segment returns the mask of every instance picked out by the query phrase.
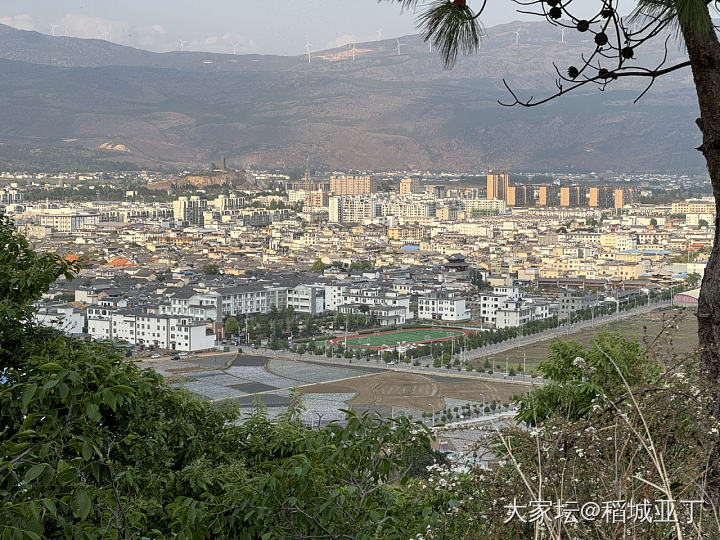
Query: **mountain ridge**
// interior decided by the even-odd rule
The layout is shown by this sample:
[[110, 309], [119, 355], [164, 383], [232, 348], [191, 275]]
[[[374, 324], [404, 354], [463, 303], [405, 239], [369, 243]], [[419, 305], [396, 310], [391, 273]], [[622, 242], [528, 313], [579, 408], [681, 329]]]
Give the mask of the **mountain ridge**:
[[[507, 98], [503, 76], [523, 95], [546, 95], [553, 90], [552, 62], [570, 66], [587, 44], [567, 35], [564, 44], [555, 30], [545, 23], [514, 23], [488, 28], [489, 37], [477, 57], [461, 58], [454, 70], [447, 72], [418, 36], [403, 36], [399, 56], [393, 40], [356, 44], [356, 60], [342, 47], [305, 56], [228, 55], [196, 52], [155, 53], [94, 40], [60, 38], [0, 27], [0, 112], [0, 142], [29, 146], [66, 145], [107, 162], [135, 163], [139, 167], [192, 167], [225, 158], [238, 167], [280, 168], [304, 166], [308, 155], [319, 168], [337, 169], [556, 170], [684, 171], [704, 169], [700, 154], [692, 150], [701, 139], [694, 125], [697, 107], [688, 69], [663, 79], [635, 106], [632, 102], [643, 86], [623, 81], [612, 90], [573, 93], [539, 108], [501, 108], [496, 100]], [[644, 58], [649, 64], [664, 52], [656, 47]], [[680, 51], [672, 52], [671, 61], [682, 57]], [[514, 27], [522, 29], [517, 45]]]

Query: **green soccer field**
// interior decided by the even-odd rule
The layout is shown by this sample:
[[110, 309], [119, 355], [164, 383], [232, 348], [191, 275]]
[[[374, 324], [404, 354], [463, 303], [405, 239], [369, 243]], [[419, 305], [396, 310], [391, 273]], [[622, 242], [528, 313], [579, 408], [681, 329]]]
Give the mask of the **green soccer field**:
[[[457, 330], [430, 328], [420, 328], [418, 329], [399, 330], [365, 335], [355, 335], [347, 337], [347, 348], [362, 348], [377, 349], [391, 347], [395, 347], [399, 344], [417, 344], [449, 340], [466, 334], [466, 332]], [[329, 344], [345, 345], [345, 339], [343, 336], [329, 341]]]

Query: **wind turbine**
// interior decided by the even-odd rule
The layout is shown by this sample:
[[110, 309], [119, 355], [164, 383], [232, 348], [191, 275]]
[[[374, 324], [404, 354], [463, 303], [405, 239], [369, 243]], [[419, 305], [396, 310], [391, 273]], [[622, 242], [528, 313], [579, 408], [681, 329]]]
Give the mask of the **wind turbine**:
[[355, 59], [356, 50], [355, 47], [355, 43], [352, 43], [352, 49], [351, 47], [352, 55], [352, 60], [354, 63]]
[[378, 29], [376, 32], [378, 37], [378, 41], [381, 41], [382, 39], [382, 35], [383, 29]]
[[103, 30], [104, 41], [108, 41], [108, 30], [106, 29]]
[[68, 35], [68, 27], [66, 24], [64, 27], [64, 37], [67, 37]]
[[516, 37], [515, 40], [515, 44], [518, 45], [519, 43], [520, 32], [520, 28], [518, 28], [515, 32]]
[[565, 43], [564, 42], [565, 29], [563, 28], [560, 29], [561, 35], [561, 43]]
[[181, 54], [184, 53], [184, 46], [186, 43], [190, 43], [187, 41], [185, 41], [181, 39], [179, 41], [181, 48]]
[[236, 55], [237, 53], [237, 49], [238, 45], [237, 43], [233, 43], [233, 55]]
[[428, 51], [430, 55], [432, 52], [432, 41], [429, 41], [428, 43], [429, 47], [429, 51]]
[[306, 41], [305, 48], [307, 52], [308, 62], [309, 63], [311, 63], [311, 43], [308, 41]]
[[51, 24], [51, 32], [53, 37], [56, 37], [55, 30], [55, 29], [59, 27], [61, 25], [55, 24]]
[[401, 43], [399, 39], [396, 39], [397, 45], [396, 49], [398, 57], [401, 53], [400, 50], [402, 45], [404, 45], [405, 44]]

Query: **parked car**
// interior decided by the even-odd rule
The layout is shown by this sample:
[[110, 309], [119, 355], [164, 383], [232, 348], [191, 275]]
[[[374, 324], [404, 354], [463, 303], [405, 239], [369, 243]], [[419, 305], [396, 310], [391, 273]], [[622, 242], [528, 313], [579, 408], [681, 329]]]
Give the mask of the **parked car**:
[[160, 358], [160, 354], [154, 353], [156, 354], [152, 354], [150, 358], [154, 359], [159, 358]]
[[188, 356], [188, 353], [186, 352], [180, 352], [178, 355], [178, 356], [183, 357]]
[[171, 356], [170, 360], [180, 360], [180, 356], [176, 354], [176, 355]]

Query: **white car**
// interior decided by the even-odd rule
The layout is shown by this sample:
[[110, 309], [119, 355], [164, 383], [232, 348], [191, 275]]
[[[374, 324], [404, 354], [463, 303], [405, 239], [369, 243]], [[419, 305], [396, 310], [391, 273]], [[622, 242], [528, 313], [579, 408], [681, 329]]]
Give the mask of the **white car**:
[[152, 354], [150, 358], [154, 359], [159, 358], [160, 358], [160, 354]]
[[188, 353], [186, 352], [181, 352], [177, 354], [182, 357], [187, 356], [188, 356]]

